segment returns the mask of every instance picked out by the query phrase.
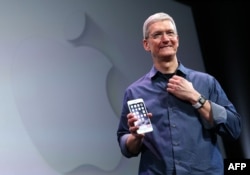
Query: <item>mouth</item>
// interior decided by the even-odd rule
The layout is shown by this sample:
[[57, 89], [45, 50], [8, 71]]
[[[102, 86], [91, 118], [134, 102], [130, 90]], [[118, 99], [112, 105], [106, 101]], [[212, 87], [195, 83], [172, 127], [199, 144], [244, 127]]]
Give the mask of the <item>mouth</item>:
[[169, 46], [161, 46], [160, 49], [171, 49], [173, 47], [171, 46], [167, 45]]
[[163, 45], [165, 46], [160, 46], [161, 50], [163, 48], [171, 48], [173, 46], [167, 45]]

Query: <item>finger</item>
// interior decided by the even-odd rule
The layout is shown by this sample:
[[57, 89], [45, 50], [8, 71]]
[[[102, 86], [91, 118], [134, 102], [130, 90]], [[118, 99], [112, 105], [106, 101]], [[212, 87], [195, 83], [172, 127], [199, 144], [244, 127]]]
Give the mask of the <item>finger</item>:
[[133, 118], [134, 117], [133, 113], [129, 113], [127, 116], [127, 119]]
[[152, 113], [147, 113], [147, 116], [150, 118], [153, 116]]
[[135, 126], [135, 123], [138, 119], [136, 117], [135, 118], [133, 114], [130, 118], [129, 116], [129, 119], [127, 121], [128, 126], [131, 127]]
[[132, 133], [136, 133], [139, 128], [137, 127], [139, 126], [131, 126], [130, 128], [129, 126], [129, 131]]

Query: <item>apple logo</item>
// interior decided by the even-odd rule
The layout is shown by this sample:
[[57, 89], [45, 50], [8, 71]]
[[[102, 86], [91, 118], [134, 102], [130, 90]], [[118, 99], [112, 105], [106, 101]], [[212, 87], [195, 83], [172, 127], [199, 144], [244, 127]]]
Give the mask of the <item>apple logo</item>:
[[57, 171], [63, 174], [83, 173], [94, 174], [112, 174], [106, 172], [115, 172], [123, 159], [117, 144], [116, 133], [118, 119], [110, 102], [108, 94], [107, 84], [109, 75], [113, 66], [108, 57], [102, 52], [94, 48], [87, 45], [79, 44], [79, 38], [84, 37], [84, 30], [86, 27], [86, 22], [85, 13], [77, 12], [70, 16], [65, 29], [65, 40], [60, 40], [51, 36], [47, 37], [43, 35], [32, 36], [23, 41], [16, 51], [12, 66], [12, 89], [15, 96], [16, 105], [26, 130], [37, 149], [48, 164]]

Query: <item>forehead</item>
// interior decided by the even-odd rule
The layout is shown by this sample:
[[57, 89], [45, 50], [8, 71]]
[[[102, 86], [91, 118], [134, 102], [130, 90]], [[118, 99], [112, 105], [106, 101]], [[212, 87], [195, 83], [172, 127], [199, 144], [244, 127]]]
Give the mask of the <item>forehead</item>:
[[150, 24], [148, 28], [148, 31], [151, 32], [160, 31], [171, 30], [175, 30], [174, 27], [173, 23], [169, 20], [161, 20], [163, 21], [158, 21]]

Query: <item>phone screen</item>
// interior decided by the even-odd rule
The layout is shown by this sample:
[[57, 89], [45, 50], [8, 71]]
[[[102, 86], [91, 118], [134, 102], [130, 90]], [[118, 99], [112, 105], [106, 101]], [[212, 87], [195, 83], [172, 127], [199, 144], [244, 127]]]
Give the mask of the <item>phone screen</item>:
[[152, 125], [150, 119], [147, 115], [147, 112], [145, 104], [143, 100], [144, 99], [134, 99], [136, 100], [132, 100], [128, 101], [128, 106], [131, 113], [133, 113], [138, 120], [135, 123], [136, 126], [139, 126], [139, 129], [137, 131], [138, 134], [140, 134], [153, 131]]

